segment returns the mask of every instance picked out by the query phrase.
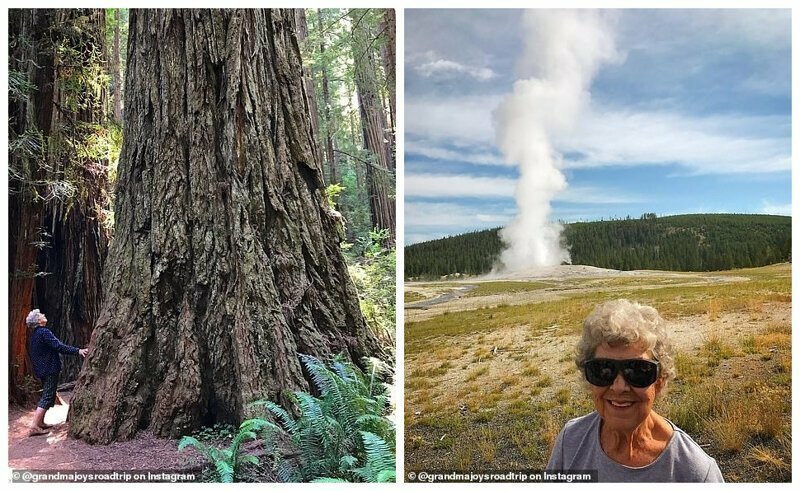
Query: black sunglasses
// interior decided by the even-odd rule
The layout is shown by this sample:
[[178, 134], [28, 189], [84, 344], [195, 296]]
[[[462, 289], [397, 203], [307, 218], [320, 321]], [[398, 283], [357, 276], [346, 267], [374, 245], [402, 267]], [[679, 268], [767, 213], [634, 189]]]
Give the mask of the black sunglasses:
[[597, 358], [585, 361], [583, 365], [585, 378], [592, 385], [603, 387], [613, 385], [618, 373], [622, 373], [623, 378], [630, 386], [638, 388], [644, 388], [650, 386], [657, 380], [659, 373], [659, 363], [653, 360], [637, 359], [620, 360], [612, 359]]

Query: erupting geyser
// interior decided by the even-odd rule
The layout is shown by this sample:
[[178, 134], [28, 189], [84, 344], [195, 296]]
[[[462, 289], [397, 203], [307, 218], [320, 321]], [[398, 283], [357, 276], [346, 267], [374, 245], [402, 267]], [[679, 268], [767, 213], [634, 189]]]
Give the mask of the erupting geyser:
[[570, 260], [569, 252], [561, 245], [561, 225], [549, 221], [551, 200], [568, 185], [561, 169], [561, 155], [553, 148], [551, 140], [554, 135], [568, 131], [590, 99], [589, 87], [592, 79], [602, 64], [618, 59], [608, 18], [598, 11], [538, 10], [524, 12], [525, 46], [521, 67], [524, 78], [515, 82], [513, 90], [494, 112], [496, 140], [506, 159], [519, 165], [520, 175], [515, 194], [519, 211], [514, 220], [499, 233], [507, 247], [502, 253], [498, 267], [501, 271], [516, 271], [536, 267], [557, 265]]

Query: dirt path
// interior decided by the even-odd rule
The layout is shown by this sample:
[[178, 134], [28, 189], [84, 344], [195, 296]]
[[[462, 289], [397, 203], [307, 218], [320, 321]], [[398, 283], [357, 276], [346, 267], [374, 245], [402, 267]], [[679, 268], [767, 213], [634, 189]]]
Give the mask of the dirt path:
[[[48, 435], [28, 437], [28, 427], [32, 419], [34, 408], [9, 407], [9, 467], [16, 470], [163, 470], [187, 472], [197, 470], [200, 466], [197, 453], [191, 448], [179, 453], [176, 440], [156, 438], [148, 432], [141, 432], [132, 440], [103, 445], [90, 445], [82, 441], [68, 438], [67, 405], [57, 405], [46, 413], [45, 423], [55, 425]], [[67, 404], [71, 396], [71, 392], [58, 392]]]
[[432, 306], [452, 301], [461, 297], [470, 291], [476, 288], [477, 285], [464, 285], [466, 286], [459, 287], [446, 293], [444, 293], [434, 298], [427, 299], [407, 304], [404, 308], [413, 309], [426, 309]]

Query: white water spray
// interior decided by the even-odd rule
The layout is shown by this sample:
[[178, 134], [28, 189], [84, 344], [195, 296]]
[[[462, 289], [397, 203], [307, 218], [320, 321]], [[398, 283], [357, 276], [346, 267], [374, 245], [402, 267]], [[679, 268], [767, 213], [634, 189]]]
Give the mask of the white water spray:
[[519, 211], [514, 220], [499, 233], [507, 248], [501, 253], [499, 269], [503, 271], [516, 271], [537, 267], [557, 265], [570, 260], [569, 252], [560, 244], [561, 225], [550, 222], [551, 200], [568, 185], [561, 169], [561, 155], [551, 146], [552, 137], [569, 130], [590, 100], [589, 85], [602, 64], [618, 59], [608, 17], [597, 11], [581, 10], [529, 10], [524, 13], [525, 47], [521, 66], [524, 78], [515, 82], [513, 91], [494, 112], [496, 140], [506, 159], [519, 164], [520, 175], [515, 194]]

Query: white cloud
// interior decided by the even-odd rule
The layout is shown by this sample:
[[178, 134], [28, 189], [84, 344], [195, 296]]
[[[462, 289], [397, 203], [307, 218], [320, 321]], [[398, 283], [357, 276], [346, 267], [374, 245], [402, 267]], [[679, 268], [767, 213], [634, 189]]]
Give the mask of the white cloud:
[[405, 226], [418, 230], [427, 228], [444, 229], [456, 229], [460, 230], [471, 229], [475, 230], [489, 228], [507, 223], [513, 217], [516, 210], [504, 210], [498, 205], [465, 205], [448, 202], [406, 202], [405, 207]]
[[494, 129], [492, 123], [491, 112], [498, 106], [502, 99], [502, 95], [483, 96], [406, 98], [405, 107], [405, 122], [406, 134], [411, 137], [423, 138], [430, 141], [459, 146], [476, 145], [494, 145]]
[[792, 207], [791, 203], [781, 204], [775, 204], [765, 201], [762, 206], [761, 213], [771, 215], [792, 216]]
[[465, 65], [454, 61], [442, 59], [438, 59], [418, 65], [414, 68], [416, 72], [425, 77], [431, 77], [438, 76], [450, 78], [460, 75], [466, 75], [479, 81], [487, 81], [497, 76], [491, 69], [483, 67], [477, 67]]
[[567, 164], [572, 167], [596, 167], [608, 165], [639, 165], [669, 163], [681, 164], [694, 174], [764, 173], [791, 169], [790, 146], [789, 138], [763, 136], [765, 129], [780, 130], [789, 122], [786, 118], [737, 116], [689, 117], [672, 113], [642, 113], [611, 110], [601, 110], [585, 115], [574, 133], [559, 139], [556, 146], [562, 151], [573, 151], [585, 154], [587, 158]]
[[[405, 178], [405, 196], [415, 198], [480, 198], [513, 199], [518, 180], [510, 178], [477, 177], [468, 175], [452, 175], [425, 173], [406, 173]], [[614, 204], [637, 203], [647, 201], [640, 197], [634, 196], [616, 189], [590, 186], [572, 186], [563, 191], [556, 196], [555, 201], [563, 203], [586, 204]], [[478, 214], [492, 219], [498, 216], [512, 216], [517, 210], [507, 208], [500, 210], [492, 211], [482, 207], [476, 210], [474, 221]], [[407, 202], [406, 207], [406, 220], [410, 216]]]
[[591, 186], [571, 186], [566, 189], [556, 196], [555, 201], [567, 203], [582, 204], [617, 204], [640, 203], [647, 201], [642, 198], [627, 194], [614, 189], [602, 188]]
[[404, 178], [405, 184], [405, 197], [432, 197], [441, 198], [446, 197], [451, 198], [455, 197], [504, 198], [512, 198], [517, 180], [506, 178], [477, 177], [466, 175], [448, 175], [419, 173], [413, 174], [406, 173]]
[[415, 155], [437, 160], [442, 160], [452, 162], [461, 162], [479, 165], [506, 166], [511, 166], [515, 164], [508, 162], [491, 147], [447, 148], [423, 140], [411, 139], [407, 139], [405, 143], [405, 153], [408, 155]]
[[[636, 166], [672, 163], [681, 165], [694, 174], [712, 174], [763, 173], [791, 170], [790, 118], [781, 116], [760, 116], [726, 115], [700, 117], [668, 112], [639, 112], [613, 107], [593, 107], [578, 123], [577, 128], [571, 134], [558, 136], [555, 142], [557, 150], [564, 152], [580, 152], [588, 157], [579, 161], [565, 161], [567, 168], [598, 167], [616, 165]], [[501, 103], [502, 95], [406, 99], [406, 130], [409, 141], [424, 140], [429, 150], [446, 146], [492, 148], [494, 137], [491, 112]]]

